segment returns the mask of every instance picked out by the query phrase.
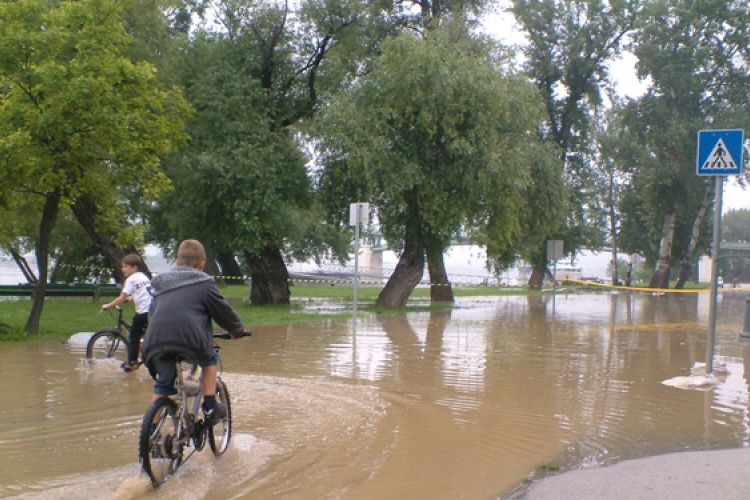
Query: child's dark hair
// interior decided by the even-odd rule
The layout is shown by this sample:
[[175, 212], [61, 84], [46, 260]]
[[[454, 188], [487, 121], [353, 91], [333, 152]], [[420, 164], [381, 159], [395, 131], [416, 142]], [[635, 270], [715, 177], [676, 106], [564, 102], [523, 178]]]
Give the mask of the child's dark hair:
[[150, 279], [151, 278], [150, 274], [147, 270], [144, 261], [138, 254], [132, 253], [123, 257], [122, 263], [130, 266], [134, 266], [138, 268], [138, 271], [142, 272], [147, 275]]

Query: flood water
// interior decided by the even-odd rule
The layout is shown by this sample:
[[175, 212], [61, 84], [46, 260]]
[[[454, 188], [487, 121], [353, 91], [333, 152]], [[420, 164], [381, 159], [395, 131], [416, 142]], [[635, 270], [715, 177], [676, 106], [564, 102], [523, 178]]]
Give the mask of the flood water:
[[153, 386], [144, 369], [129, 375], [106, 363], [88, 367], [78, 346], [57, 342], [0, 343], [2, 403], [0, 407], [0, 497], [32, 499], [268, 499], [485, 499], [522, 496], [520, 485], [540, 467], [557, 466], [564, 470], [677, 451], [744, 447], [749, 444], [748, 384], [750, 341], [739, 340], [746, 304], [743, 297], [719, 299], [715, 356], [730, 370], [713, 390], [681, 390], [661, 383], [674, 377], [689, 375], [694, 362], [704, 362], [708, 324], [708, 293], [664, 296], [585, 294], [532, 297], [461, 298], [452, 311], [381, 315], [360, 312], [356, 321], [334, 320], [255, 328], [252, 338], [222, 343], [223, 379], [229, 384], [235, 429], [229, 452], [217, 460], [207, 450], [192, 457], [158, 492], [139, 473], [137, 443], [141, 419]]

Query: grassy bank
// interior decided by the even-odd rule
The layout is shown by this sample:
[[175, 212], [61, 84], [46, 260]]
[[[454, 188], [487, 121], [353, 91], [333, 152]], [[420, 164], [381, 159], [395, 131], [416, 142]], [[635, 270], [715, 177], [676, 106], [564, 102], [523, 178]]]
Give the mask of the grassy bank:
[[[222, 288], [222, 292], [236, 308], [246, 324], [251, 328], [255, 326], [346, 317], [352, 315], [348, 307], [343, 313], [329, 314], [305, 312], [305, 302], [326, 299], [351, 303], [353, 291], [351, 286], [296, 286], [292, 288], [292, 304], [287, 306], [255, 306], [248, 303], [249, 285], [232, 285]], [[116, 325], [116, 316], [111, 312], [100, 313], [100, 307], [103, 301], [93, 302], [88, 298], [73, 298], [53, 297], [46, 300], [41, 320], [40, 331], [34, 338], [65, 339], [77, 332], [91, 332]], [[27, 338], [22, 332], [31, 308], [31, 300], [26, 297], [16, 300], [0, 300], [0, 340], [19, 339]], [[457, 286], [454, 290], [454, 296], [483, 296], [512, 295], [532, 293], [520, 288], [479, 287]], [[361, 310], [375, 310], [374, 302], [383, 287], [364, 286], [358, 289], [358, 303]], [[406, 310], [426, 308], [425, 300], [431, 295], [429, 288], [416, 288]], [[125, 316], [129, 321], [134, 312], [132, 304], [125, 304]], [[3, 333], [2, 324], [9, 325], [9, 332]]]

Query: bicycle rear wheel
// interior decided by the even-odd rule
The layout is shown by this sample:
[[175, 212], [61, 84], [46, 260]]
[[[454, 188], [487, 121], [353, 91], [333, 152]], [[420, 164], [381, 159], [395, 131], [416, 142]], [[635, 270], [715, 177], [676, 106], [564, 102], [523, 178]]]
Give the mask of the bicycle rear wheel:
[[217, 457], [222, 455], [228, 449], [231, 436], [231, 427], [232, 419], [231, 406], [227, 386], [221, 379], [217, 379], [216, 394], [216, 402], [224, 405], [227, 411], [227, 415], [224, 419], [208, 429], [209, 442], [212, 450]]
[[107, 329], [96, 332], [88, 341], [86, 351], [86, 355], [89, 360], [95, 360], [114, 359], [120, 362], [127, 361], [129, 344], [127, 339], [116, 329]]
[[179, 443], [179, 418], [177, 414], [178, 406], [171, 398], [163, 397], [153, 402], [149, 407], [143, 419], [139, 442], [139, 455], [142, 468], [151, 480], [152, 485], [156, 488], [168, 480], [171, 475], [179, 468], [183, 461], [183, 445]]

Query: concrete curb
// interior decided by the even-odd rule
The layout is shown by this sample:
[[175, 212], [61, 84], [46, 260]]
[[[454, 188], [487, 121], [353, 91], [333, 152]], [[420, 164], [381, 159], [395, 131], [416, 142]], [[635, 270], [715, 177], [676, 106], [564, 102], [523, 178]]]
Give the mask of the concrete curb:
[[532, 484], [525, 493], [513, 497], [528, 500], [563, 500], [567, 499], [586, 500], [641, 500], [659, 500], [710, 499], [737, 500], [750, 498], [750, 449], [744, 448], [728, 450], [685, 452], [625, 461], [609, 466], [575, 470], [556, 476], [550, 476]]

